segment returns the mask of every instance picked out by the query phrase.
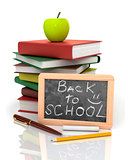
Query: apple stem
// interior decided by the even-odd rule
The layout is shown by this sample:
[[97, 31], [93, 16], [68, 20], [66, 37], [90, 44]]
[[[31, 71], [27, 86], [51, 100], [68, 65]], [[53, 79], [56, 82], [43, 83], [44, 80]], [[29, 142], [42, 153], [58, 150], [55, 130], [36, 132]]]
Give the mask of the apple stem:
[[58, 19], [61, 13], [60, 11], [57, 16]]

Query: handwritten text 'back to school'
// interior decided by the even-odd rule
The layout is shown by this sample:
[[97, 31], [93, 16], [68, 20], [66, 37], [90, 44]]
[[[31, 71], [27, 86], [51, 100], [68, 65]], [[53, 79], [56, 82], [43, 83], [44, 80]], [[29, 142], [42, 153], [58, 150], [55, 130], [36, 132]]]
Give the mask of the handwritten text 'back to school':
[[[54, 90], [57, 90], [53, 94], [52, 91], [48, 91], [51, 92], [51, 94], [50, 96], [54, 98], [50, 101], [50, 100], [45, 103], [45, 114], [47, 118], [52, 116], [62, 119], [66, 119], [60, 117], [70, 116], [69, 120], [70, 119], [74, 119], [74, 117], [79, 120], [81, 119], [88, 120], [87, 118], [92, 118], [92, 120], [95, 120], [97, 118], [101, 118], [105, 119], [102, 121], [105, 121], [106, 117], [106, 105], [104, 102], [104, 98], [102, 95], [103, 90], [105, 90], [104, 87], [104, 85], [100, 86], [100, 88], [99, 90], [97, 89], [100, 84], [100, 82], [90, 82], [88, 81], [80, 83], [76, 81], [71, 85], [72, 83], [68, 84], [67, 80], [59, 80], [54, 86]], [[53, 101], [57, 102], [58, 103], [59, 101], [59, 104], [54, 103]]]

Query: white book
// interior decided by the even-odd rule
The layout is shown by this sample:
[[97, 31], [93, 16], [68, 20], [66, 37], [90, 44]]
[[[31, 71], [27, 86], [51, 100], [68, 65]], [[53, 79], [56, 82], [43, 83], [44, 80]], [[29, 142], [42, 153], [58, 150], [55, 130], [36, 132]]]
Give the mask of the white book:
[[19, 110], [19, 115], [20, 115], [27, 118], [32, 120], [38, 122], [38, 114], [37, 113], [33, 113], [29, 112], [30, 113], [24, 112]]
[[38, 69], [32, 66], [27, 65], [23, 63], [19, 63], [14, 65], [16, 70], [16, 73], [32, 73], [36, 74], [43, 73], [71, 73], [78, 74], [84, 71], [89, 68], [90, 65], [89, 64], [85, 65], [69, 66], [56, 68], [50, 69]]

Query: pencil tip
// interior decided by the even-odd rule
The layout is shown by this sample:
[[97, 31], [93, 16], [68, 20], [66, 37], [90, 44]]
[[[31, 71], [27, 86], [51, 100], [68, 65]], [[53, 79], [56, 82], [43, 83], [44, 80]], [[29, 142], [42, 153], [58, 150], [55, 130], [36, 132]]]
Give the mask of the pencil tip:
[[51, 139], [52, 142], [55, 142], [55, 139]]

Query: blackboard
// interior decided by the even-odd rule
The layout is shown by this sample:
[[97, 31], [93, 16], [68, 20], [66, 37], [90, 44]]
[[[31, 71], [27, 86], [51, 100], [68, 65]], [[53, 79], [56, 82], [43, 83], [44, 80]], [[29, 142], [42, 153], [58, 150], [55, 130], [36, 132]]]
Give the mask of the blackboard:
[[54, 79], [46, 79], [45, 82], [45, 107], [44, 112], [45, 118], [54, 119], [59, 119], [76, 120], [85, 121], [102, 122], [106, 122], [106, 118], [107, 100], [107, 81], [96, 81], [76, 80], [64, 80], [58, 79], [60, 80]]
[[[47, 120], [57, 120], [56, 123], [58, 123], [58, 120], [66, 121], [75, 123], [76, 122], [78, 123], [87, 122], [107, 124], [108, 122], [108, 118], [110, 119], [111, 116], [110, 111], [112, 111], [112, 109], [110, 109], [110, 103], [112, 104], [113, 99], [112, 98], [113, 91], [113, 87], [110, 88], [110, 82], [113, 82], [113, 77], [111, 76], [112, 77], [105, 75], [96, 75], [92, 77], [92, 75], [87, 75], [82, 76], [74, 74], [72, 75], [72, 79], [69, 78], [69, 74], [63, 74], [62, 78], [56, 76], [61, 74], [55, 74], [52, 76], [53, 74], [45, 74], [51, 76], [50, 79], [49, 77], [43, 78], [43, 92], [39, 93], [40, 99], [43, 100], [43, 118]], [[99, 81], [98, 79], [99, 76]], [[111, 98], [110, 96], [111, 93]], [[39, 107], [40, 109], [40, 104]]]

